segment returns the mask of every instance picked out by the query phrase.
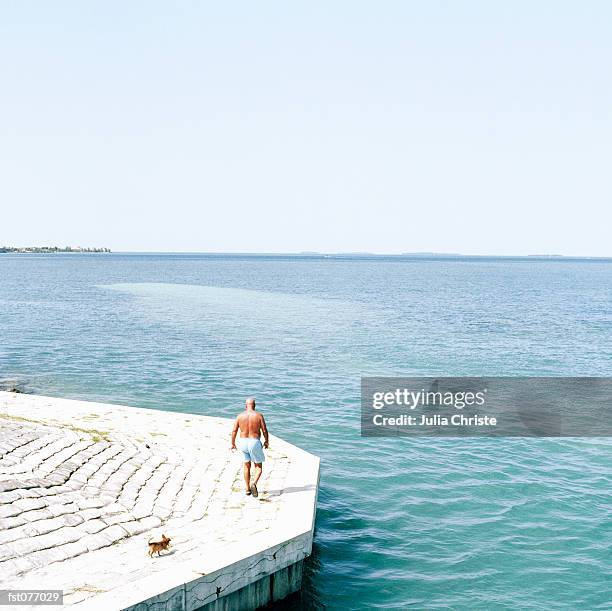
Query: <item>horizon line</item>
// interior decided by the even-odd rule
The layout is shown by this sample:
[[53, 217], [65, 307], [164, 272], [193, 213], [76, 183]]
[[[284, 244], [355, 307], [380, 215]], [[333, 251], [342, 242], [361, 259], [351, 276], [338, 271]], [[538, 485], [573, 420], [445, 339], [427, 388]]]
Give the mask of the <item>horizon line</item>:
[[74, 247], [76, 250], [66, 251], [63, 246], [58, 252], [49, 251], [43, 252], [28, 252], [9, 250], [2, 253], [2, 248], [13, 249], [37, 248], [44, 249], [52, 249], [57, 247], [23, 246], [5, 246], [0, 246], [0, 254], [74, 254], [137, 254], [231, 256], [249, 256], [320, 257], [391, 258], [488, 258], [553, 259], [574, 259], [607, 260], [612, 259], [612, 255], [594, 255], [547, 253], [521, 254], [473, 254], [454, 252], [445, 252], [423, 251], [392, 253], [361, 251], [339, 251], [335, 252], [317, 251], [221, 251], [171, 250], [115, 250], [105, 247]]
[[158, 251], [148, 250], [111, 250], [111, 254], [159, 254], [227, 256], [283, 256], [316, 257], [392, 257], [399, 258], [403, 257], [424, 258], [430, 257], [435, 258], [513, 258], [536, 259], [612, 259], [612, 255], [581, 255], [537, 253], [533, 254], [477, 254], [434, 252], [411, 252], [393, 253], [358, 251], [340, 251], [336, 252], [312, 251], [187, 251], [162, 250]]

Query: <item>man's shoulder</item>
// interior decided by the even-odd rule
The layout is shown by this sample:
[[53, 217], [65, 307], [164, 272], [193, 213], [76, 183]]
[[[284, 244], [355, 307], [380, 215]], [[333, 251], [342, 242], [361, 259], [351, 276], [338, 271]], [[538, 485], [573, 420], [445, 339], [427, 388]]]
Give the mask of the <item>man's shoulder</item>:
[[255, 417], [256, 420], [263, 420], [263, 414], [260, 412], [242, 412], [237, 415], [236, 419], [239, 421], [243, 421]]

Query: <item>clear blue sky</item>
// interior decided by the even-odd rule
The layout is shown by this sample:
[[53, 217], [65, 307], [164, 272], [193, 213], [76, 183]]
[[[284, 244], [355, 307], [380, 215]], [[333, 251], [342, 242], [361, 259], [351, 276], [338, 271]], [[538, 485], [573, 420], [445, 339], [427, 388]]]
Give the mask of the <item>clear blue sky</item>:
[[612, 3], [601, 1], [468, 1], [148, 2], [32, 2], [21, 0], [0, 5], [0, 132], [0, 243], [107, 246], [115, 250], [289, 252], [308, 250], [389, 252], [430, 251], [478, 254], [524, 254], [543, 253], [612, 255], [612, 78]]

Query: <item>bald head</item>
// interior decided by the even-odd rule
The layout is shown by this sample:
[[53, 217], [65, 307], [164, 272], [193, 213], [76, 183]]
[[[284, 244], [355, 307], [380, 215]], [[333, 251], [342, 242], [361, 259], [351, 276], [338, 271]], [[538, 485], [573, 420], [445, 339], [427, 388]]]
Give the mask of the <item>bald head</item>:
[[252, 409], [254, 410], [256, 406], [256, 403], [255, 398], [251, 397], [248, 397], [245, 404], [246, 409]]

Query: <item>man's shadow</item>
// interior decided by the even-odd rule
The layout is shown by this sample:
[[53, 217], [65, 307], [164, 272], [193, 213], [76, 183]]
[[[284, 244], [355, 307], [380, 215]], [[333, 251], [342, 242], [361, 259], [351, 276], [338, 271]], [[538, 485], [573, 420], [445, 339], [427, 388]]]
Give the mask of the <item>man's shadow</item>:
[[263, 490], [263, 493], [268, 495], [270, 497], [280, 496], [280, 495], [284, 494], [314, 490], [316, 489], [316, 485], [306, 485], [308, 486], [294, 487], [291, 486], [276, 490]]

